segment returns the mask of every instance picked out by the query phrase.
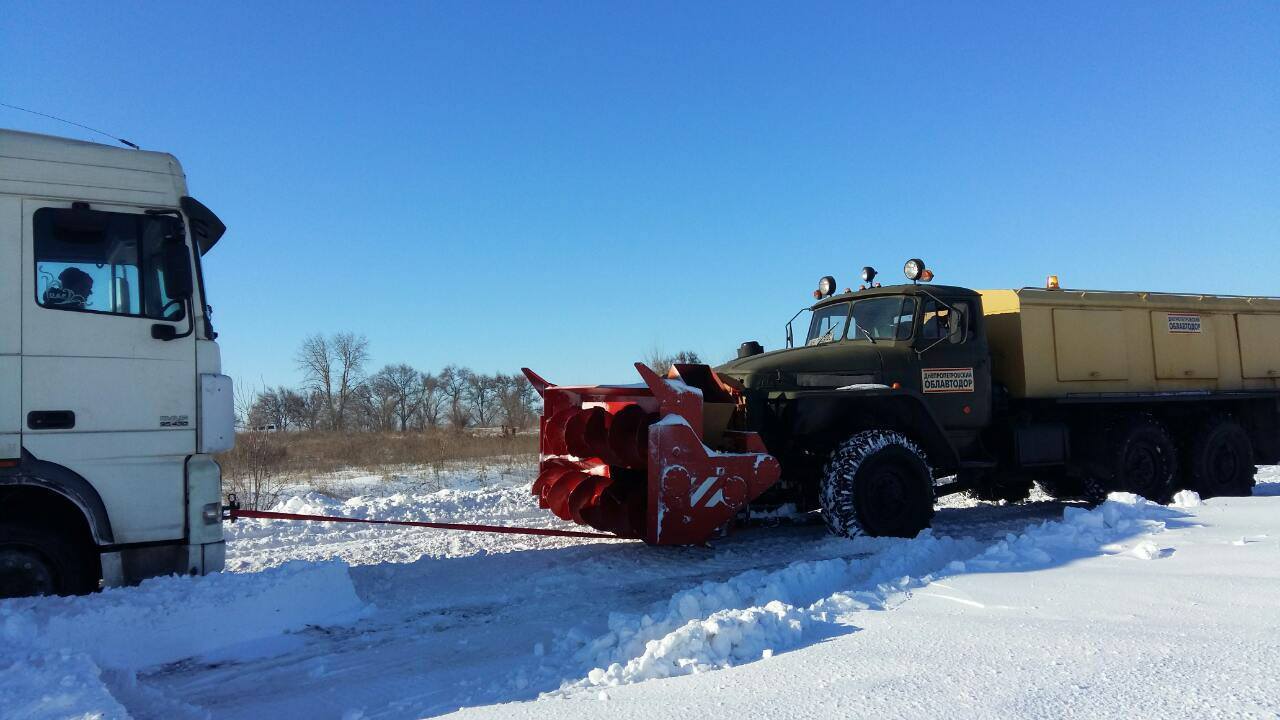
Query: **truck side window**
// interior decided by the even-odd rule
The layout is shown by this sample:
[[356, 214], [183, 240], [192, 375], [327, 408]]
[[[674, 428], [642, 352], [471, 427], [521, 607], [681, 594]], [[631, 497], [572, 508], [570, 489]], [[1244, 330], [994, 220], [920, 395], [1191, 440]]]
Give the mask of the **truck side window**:
[[948, 338], [953, 321], [965, 322], [966, 326], [962, 338], [968, 339], [969, 324], [968, 302], [952, 302], [951, 305], [959, 310], [960, 318], [955, 318], [951, 309], [930, 298], [926, 298], [923, 303], [922, 321], [920, 339], [927, 341], [934, 341]]
[[181, 232], [180, 222], [171, 216], [105, 212], [85, 209], [41, 208], [33, 214], [33, 227], [37, 302], [45, 308], [144, 317], [174, 321], [185, 317], [183, 304], [165, 296], [163, 286], [163, 244], [166, 236]]

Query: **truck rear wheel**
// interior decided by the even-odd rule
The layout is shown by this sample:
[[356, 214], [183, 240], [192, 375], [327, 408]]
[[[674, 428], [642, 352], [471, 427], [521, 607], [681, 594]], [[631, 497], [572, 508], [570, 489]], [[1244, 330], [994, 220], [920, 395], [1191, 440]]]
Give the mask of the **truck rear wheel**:
[[69, 541], [49, 530], [20, 526], [2, 526], [0, 530], [0, 598], [8, 598], [44, 595], [64, 595], [85, 594], [96, 589], [98, 577], [92, 569], [88, 554], [80, 551]]
[[1100, 435], [1095, 436], [1090, 443], [1093, 449], [1084, 482], [1087, 499], [1099, 503], [1111, 492], [1129, 492], [1161, 504], [1168, 503], [1173, 493], [1178, 471], [1177, 448], [1164, 426], [1146, 413], [1119, 420], [1107, 426]]
[[932, 473], [922, 449], [901, 433], [884, 430], [869, 430], [854, 434], [833, 451], [825, 467], [820, 493], [824, 520], [833, 534], [850, 537], [859, 535], [913, 537], [930, 525], [934, 511], [934, 491]]
[[1219, 496], [1248, 496], [1252, 494], [1256, 469], [1253, 462], [1253, 449], [1248, 433], [1237, 423], [1228, 416], [1217, 416], [1204, 423], [1196, 433], [1189, 452], [1188, 485], [1203, 498]]

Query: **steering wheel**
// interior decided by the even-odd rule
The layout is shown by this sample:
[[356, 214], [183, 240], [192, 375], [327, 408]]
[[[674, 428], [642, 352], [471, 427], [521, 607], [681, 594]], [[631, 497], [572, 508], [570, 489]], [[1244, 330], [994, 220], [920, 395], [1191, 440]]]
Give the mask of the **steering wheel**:
[[160, 311], [160, 314], [163, 319], [170, 320], [178, 320], [182, 318], [180, 317], [169, 318], [169, 308], [173, 307], [177, 307], [181, 308], [184, 300], [180, 299], [176, 299], [170, 301], [163, 306]]

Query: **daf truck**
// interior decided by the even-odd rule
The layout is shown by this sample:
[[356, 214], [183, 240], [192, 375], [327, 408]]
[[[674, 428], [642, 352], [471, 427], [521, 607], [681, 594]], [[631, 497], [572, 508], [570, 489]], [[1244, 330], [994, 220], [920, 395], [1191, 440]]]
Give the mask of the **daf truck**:
[[223, 569], [221, 471], [212, 454], [230, 449], [235, 441], [232, 384], [223, 373], [200, 261], [226, 231], [216, 214], [189, 195], [182, 167], [173, 155], [0, 129], [0, 597], [85, 593], [165, 574], [205, 574]]

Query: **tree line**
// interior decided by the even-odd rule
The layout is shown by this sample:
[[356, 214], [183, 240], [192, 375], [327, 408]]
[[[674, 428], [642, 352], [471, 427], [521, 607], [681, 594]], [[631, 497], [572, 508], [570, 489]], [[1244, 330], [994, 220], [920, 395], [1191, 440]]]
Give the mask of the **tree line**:
[[422, 371], [406, 363], [390, 364], [370, 374], [367, 369], [370, 359], [368, 338], [345, 331], [328, 336], [317, 334], [305, 338], [294, 358], [304, 381], [297, 387], [278, 386], [254, 392], [242, 414], [244, 423], [251, 428], [273, 427], [279, 430], [404, 431], [443, 427], [461, 430], [472, 427], [499, 427], [508, 435], [532, 426], [540, 414], [540, 398], [522, 373], [484, 374], [453, 364], [437, 372]]

